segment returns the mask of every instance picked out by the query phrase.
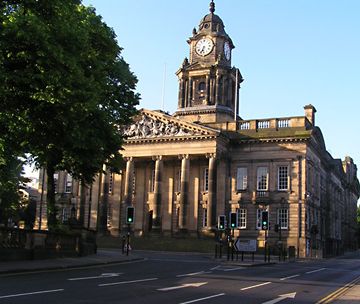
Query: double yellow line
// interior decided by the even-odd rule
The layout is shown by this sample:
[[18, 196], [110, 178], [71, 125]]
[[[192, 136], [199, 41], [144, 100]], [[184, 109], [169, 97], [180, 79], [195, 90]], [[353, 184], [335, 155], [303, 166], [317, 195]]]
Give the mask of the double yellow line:
[[360, 277], [358, 277], [344, 286], [340, 288], [331, 294], [319, 301], [314, 304], [326, 304], [331, 302], [342, 294], [349, 290], [350, 289], [359, 282], [360, 282]]

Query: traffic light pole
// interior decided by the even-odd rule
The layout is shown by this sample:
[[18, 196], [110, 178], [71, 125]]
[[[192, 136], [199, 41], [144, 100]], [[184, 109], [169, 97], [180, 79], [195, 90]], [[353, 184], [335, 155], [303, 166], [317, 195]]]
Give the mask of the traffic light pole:
[[127, 256], [129, 255], [130, 239], [130, 230], [131, 232], [130, 224], [128, 224], [127, 240], [126, 249], [127, 249], [126, 252]]
[[265, 263], [267, 260], [267, 235], [268, 231], [266, 229], [265, 231], [265, 237], [264, 250], [265, 254], [264, 259]]

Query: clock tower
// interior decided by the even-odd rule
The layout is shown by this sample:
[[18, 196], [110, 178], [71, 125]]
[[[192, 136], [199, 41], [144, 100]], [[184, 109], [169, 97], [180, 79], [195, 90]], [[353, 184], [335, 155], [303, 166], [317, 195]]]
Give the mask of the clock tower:
[[179, 84], [178, 108], [173, 116], [192, 122], [206, 123], [217, 122], [223, 122], [241, 118], [238, 115], [239, 94], [240, 84], [243, 80], [240, 71], [236, 68], [231, 66], [232, 51], [235, 47], [231, 39], [226, 33], [224, 24], [220, 17], [215, 14], [215, 3], [211, 0], [210, 7], [210, 14], [205, 15], [200, 22], [198, 29], [193, 28], [193, 35], [187, 41], [190, 47], [190, 61], [186, 58], [177, 73]]

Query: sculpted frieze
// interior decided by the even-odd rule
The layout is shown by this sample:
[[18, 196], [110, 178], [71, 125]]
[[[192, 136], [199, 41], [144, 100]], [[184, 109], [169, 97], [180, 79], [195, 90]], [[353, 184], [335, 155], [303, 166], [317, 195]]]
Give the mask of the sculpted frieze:
[[124, 127], [122, 131], [124, 136], [127, 136], [127, 138], [131, 139], [148, 138], [178, 136], [188, 136], [201, 135], [201, 133], [194, 130], [189, 129], [185, 128], [174, 122], [170, 121], [165, 122], [160, 120], [151, 118], [144, 114], [143, 114], [140, 120], [129, 126]]

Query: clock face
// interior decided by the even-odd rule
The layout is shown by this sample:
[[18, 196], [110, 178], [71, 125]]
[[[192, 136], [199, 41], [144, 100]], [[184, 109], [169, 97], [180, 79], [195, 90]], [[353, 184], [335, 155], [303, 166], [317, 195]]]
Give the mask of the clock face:
[[197, 42], [195, 46], [195, 49], [196, 53], [202, 56], [206, 56], [207, 55], [212, 51], [213, 47], [214, 44], [212, 40], [208, 38], [203, 38]]
[[228, 60], [229, 61], [231, 57], [231, 49], [228, 41], [227, 40], [224, 44], [224, 52], [226, 60]]

